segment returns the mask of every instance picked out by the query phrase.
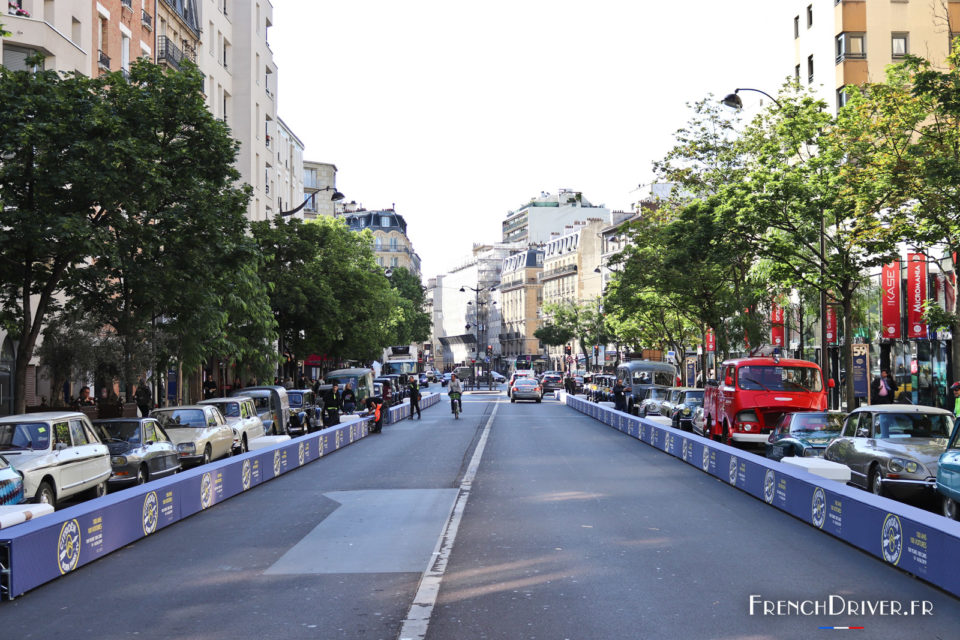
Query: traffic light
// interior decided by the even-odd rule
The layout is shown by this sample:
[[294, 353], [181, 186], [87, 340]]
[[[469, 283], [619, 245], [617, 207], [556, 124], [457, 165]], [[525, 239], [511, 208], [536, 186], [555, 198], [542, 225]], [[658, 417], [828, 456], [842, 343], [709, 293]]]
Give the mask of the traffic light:
[[489, 356], [493, 354], [493, 349], [492, 345], [488, 345], [486, 351], [487, 355]]
[[599, 355], [599, 345], [594, 345], [594, 353], [595, 357]]
[[565, 345], [565, 355], [571, 355], [572, 352], [571, 347], [570, 345]]
[[476, 362], [476, 360], [475, 359], [471, 359], [471, 364], [475, 364]]

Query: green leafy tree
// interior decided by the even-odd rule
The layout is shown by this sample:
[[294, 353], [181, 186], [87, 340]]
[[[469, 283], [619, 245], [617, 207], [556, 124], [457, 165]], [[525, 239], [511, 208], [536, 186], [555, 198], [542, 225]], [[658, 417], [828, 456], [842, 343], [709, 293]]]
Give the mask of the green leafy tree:
[[574, 333], [570, 327], [564, 327], [551, 323], [547, 323], [540, 326], [534, 332], [534, 336], [541, 342], [550, 346], [559, 346], [564, 345], [571, 341], [574, 337]]
[[394, 344], [399, 345], [421, 343], [429, 339], [431, 328], [431, 318], [424, 310], [426, 299], [426, 291], [419, 278], [404, 267], [392, 268], [392, 273], [389, 278], [390, 283], [399, 300], [395, 315], [396, 319], [394, 327]]

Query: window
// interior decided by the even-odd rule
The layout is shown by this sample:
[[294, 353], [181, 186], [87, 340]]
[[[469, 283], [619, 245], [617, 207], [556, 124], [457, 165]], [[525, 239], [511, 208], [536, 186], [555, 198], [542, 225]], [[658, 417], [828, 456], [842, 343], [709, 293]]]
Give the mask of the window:
[[895, 59], [902, 58], [909, 53], [908, 44], [908, 33], [893, 33], [891, 42], [892, 48], [892, 57]]
[[381, 219], [380, 226], [385, 227], [389, 227], [390, 225], [390, 217], [388, 216], [381, 216]]
[[837, 89], [837, 105], [838, 109], [843, 107], [847, 105], [848, 99], [846, 92], [846, 85]]
[[393, 251], [398, 251], [398, 241], [396, 237], [392, 237], [390, 240], [390, 250]]
[[800, 66], [799, 64], [795, 66], [795, 79], [796, 83], [800, 84], [801, 72], [801, 64]]
[[866, 57], [865, 52], [865, 34], [861, 33], [842, 33], [836, 37], [836, 62], [839, 63], [846, 59], [861, 59]]
[[391, 267], [397, 267], [399, 266], [399, 262], [398, 258], [395, 257], [391, 259]]
[[795, 16], [793, 20], [794, 36], [795, 39], [799, 37], [800, 27], [799, 16]]
[[814, 81], [814, 59], [813, 55], [809, 55], [807, 60], [807, 64], [808, 84], [812, 84]]
[[69, 425], [70, 433], [72, 437], [74, 446], [77, 446], [89, 444], [86, 433], [83, 427], [83, 421], [78, 419], [70, 421]]
[[812, 27], [813, 21], [813, 9], [812, 4], [807, 6], [806, 14], [807, 18], [807, 28]]

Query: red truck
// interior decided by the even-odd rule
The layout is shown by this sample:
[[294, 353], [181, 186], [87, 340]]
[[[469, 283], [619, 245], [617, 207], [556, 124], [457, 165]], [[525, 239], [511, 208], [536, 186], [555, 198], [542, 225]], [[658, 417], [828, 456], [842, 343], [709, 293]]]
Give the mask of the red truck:
[[821, 370], [816, 364], [808, 361], [773, 357], [754, 357], [724, 361], [719, 369], [719, 380], [708, 380], [705, 390], [703, 407], [704, 415], [702, 435], [728, 444], [765, 442], [784, 414], [790, 412], [827, 410], [827, 396]]

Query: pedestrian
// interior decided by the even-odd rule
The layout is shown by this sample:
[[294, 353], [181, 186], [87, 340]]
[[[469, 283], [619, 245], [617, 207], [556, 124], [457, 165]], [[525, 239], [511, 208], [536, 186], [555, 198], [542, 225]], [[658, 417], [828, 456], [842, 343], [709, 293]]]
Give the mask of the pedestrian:
[[304, 389], [308, 388], [307, 385], [307, 377], [302, 373], [298, 376], [297, 387], [299, 389]]
[[248, 381], [247, 387], [253, 387], [258, 386], [258, 381], [256, 377], [251, 377]]
[[286, 389], [290, 390], [294, 388], [294, 384], [293, 379], [289, 376], [287, 376], [284, 381], [283, 385]]
[[613, 387], [613, 391], [615, 410], [620, 411], [625, 411], [626, 406], [625, 399], [624, 386], [622, 380], [618, 378]]
[[420, 404], [421, 394], [417, 382], [413, 379], [411, 379], [409, 395], [410, 401], [410, 419], [413, 420], [414, 411], [416, 411], [417, 419], [422, 419]]
[[212, 373], [208, 373], [207, 378], [203, 385], [203, 398], [208, 399], [213, 398], [218, 396], [218, 384], [214, 381]]
[[960, 418], [960, 382], [954, 382], [950, 388], [952, 391], [955, 399], [954, 410], [954, 416]]
[[890, 404], [894, 402], [895, 396], [898, 389], [898, 383], [891, 377], [888, 369], [882, 369], [880, 375], [871, 383], [871, 400], [873, 404]]
[[90, 386], [83, 386], [80, 390], [79, 399], [78, 397], [77, 404], [79, 406], [95, 406], [96, 402], [91, 396]]
[[236, 391], [242, 388], [242, 384], [241, 380], [239, 376], [237, 376], [234, 381], [232, 388], [233, 391]]
[[385, 380], [382, 384], [382, 398], [384, 406], [388, 407], [388, 408], [392, 406], [393, 394], [390, 381]]
[[339, 415], [341, 408], [341, 396], [339, 390], [339, 385], [335, 382], [324, 396], [324, 426], [327, 427], [339, 424]]
[[382, 421], [383, 415], [382, 404], [373, 397], [368, 397], [366, 401], [367, 415], [373, 415], [374, 419], [373, 423], [369, 429], [370, 433], [380, 433], [382, 429]]
[[352, 387], [352, 382], [347, 382], [344, 390], [341, 395], [341, 400], [344, 413], [353, 413], [356, 407], [356, 395]]
[[137, 384], [137, 388], [134, 395], [134, 398], [139, 410], [141, 416], [147, 416], [152, 408], [152, 394], [144, 379], [142, 377]]

